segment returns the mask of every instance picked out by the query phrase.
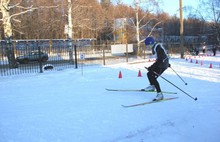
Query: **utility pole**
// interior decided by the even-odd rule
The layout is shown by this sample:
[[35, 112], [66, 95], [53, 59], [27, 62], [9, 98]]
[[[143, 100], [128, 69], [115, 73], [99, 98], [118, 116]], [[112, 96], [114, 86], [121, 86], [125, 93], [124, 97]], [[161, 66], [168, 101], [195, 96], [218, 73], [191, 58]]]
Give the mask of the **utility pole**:
[[181, 58], [184, 58], [184, 43], [183, 34], [184, 30], [183, 25], [183, 21], [182, 6], [182, 0], [179, 0], [179, 4], [180, 14], [180, 46]]

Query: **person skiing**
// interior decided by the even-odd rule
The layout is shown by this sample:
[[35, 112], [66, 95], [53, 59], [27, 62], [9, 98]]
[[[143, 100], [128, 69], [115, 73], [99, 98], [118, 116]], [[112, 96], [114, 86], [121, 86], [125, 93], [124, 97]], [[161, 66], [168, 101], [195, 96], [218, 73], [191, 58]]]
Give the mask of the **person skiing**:
[[215, 44], [212, 49], [213, 53], [213, 56], [216, 56], [217, 45]]
[[204, 41], [202, 48], [202, 51], [205, 55], [206, 51], [206, 43]]
[[146, 47], [150, 47], [152, 49], [152, 53], [155, 54], [156, 54], [156, 60], [152, 65], [145, 69], [149, 70], [148, 71], [147, 76], [150, 84], [151, 85], [141, 90], [151, 91], [154, 91], [156, 88], [157, 93], [156, 98], [152, 100], [154, 101], [158, 101], [163, 99], [164, 98], [158, 80], [157, 82], [158, 75], [161, 75], [169, 66], [170, 68], [169, 60], [168, 56], [164, 48], [161, 43], [156, 43], [153, 37], [148, 37], [145, 39], [145, 43]]

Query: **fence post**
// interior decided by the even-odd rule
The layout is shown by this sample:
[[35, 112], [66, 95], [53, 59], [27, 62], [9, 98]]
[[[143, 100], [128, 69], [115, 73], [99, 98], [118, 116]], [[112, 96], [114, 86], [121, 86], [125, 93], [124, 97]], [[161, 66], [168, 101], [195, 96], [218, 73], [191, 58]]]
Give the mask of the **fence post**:
[[108, 42], [106, 39], [106, 43], [104, 47], [103, 45], [103, 65], [107, 64], [105, 62], [105, 46], [107, 50], [107, 46]]
[[126, 62], [128, 62], [128, 43], [126, 38]]
[[68, 42], [69, 50], [69, 56], [70, 64], [74, 63], [73, 62], [73, 50], [72, 43], [72, 39], [68, 38]]
[[41, 53], [41, 48], [38, 44], [38, 40], [37, 42], [36, 40], [38, 49], [39, 59], [39, 63], [40, 73], [43, 73], [43, 69], [41, 68], [43, 68], [42, 64]]
[[75, 58], [75, 68], [77, 69], [78, 68], [77, 57], [77, 48], [75, 44], [74, 46]]

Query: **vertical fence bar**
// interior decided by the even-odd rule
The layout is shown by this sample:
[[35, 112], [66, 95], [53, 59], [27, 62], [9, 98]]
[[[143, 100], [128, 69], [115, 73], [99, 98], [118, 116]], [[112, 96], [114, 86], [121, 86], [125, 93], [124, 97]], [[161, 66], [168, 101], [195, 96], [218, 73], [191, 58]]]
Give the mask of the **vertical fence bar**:
[[103, 65], [106, 65], [105, 60], [105, 47], [107, 49], [108, 44], [108, 40], [106, 40], [106, 44], [107, 45], [103, 46]]
[[41, 68], [43, 68], [42, 65], [42, 61], [41, 52], [41, 48], [38, 43], [38, 40], [37, 43], [38, 50], [39, 58], [39, 63], [40, 73], [43, 73], [43, 69]]
[[78, 68], [77, 57], [77, 48], [75, 44], [74, 46], [75, 58], [75, 68], [77, 69]]

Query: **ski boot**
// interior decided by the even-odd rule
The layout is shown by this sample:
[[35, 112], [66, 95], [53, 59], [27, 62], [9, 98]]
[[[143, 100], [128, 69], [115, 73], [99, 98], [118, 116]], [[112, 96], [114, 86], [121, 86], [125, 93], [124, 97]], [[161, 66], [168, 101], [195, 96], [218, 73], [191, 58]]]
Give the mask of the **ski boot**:
[[144, 91], [155, 91], [155, 89], [156, 89], [154, 85], [151, 85], [143, 89], [140, 90]]
[[162, 92], [158, 92], [156, 98], [152, 100], [154, 101], [158, 101], [163, 100], [164, 97], [163, 96]]

